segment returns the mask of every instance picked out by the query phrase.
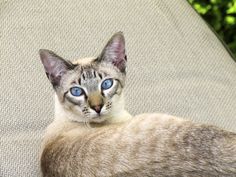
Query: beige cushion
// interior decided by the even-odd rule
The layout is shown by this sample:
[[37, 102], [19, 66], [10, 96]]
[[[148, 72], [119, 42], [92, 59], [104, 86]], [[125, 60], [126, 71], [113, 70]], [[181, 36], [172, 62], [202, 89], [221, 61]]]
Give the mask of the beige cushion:
[[38, 153], [43, 130], [53, 119], [53, 91], [47, 79], [39, 59], [38, 51], [41, 47], [53, 50], [67, 59], [81, 58], [81, 57], [98, 55], [108, 39], [117, 31], [123, 31], [127, 40], [128, 66], [128, 75], [126, 93], [127, 109], [133, 114], [148, 112], [162, 112], [192, 119], [197, 122], [203, 122], [217, 125], [226, 129], [236, 131], [236, 91], [236, 65], [223, 45], [185, 0], [178, 0], [174, 2], [169, 0], [152, 0], [144, 1], [140, 0], [128, 1], [124, 0], [116, 1], [105, 0], [101, 1], [88, 0], [84, 1], [73, 0], [69, 1], [50, 1], [26, 0], [14, 1], [2, 0], [0, 4], [0, 58], [1, 62], [0, 75], [0, 132], [0, 176], [5, 177], [21, 176], [25, 177], [39, 176], [38, 159]]

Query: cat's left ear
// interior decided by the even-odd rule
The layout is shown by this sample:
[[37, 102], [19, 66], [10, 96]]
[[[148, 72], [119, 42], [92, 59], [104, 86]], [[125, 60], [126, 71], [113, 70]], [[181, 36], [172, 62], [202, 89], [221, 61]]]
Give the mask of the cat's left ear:
[[120, 70], [120, 72], [125, 73], [126, 71], [126, 65], [127, 59], [125, 51], [125, 40], [124, 36], [122, 32], [118, 32], [114, 34], [108, 42], [102, 52], [99, 58], [98, 59], [99, 62], [104, 62], [112, 64], [114, 66]]

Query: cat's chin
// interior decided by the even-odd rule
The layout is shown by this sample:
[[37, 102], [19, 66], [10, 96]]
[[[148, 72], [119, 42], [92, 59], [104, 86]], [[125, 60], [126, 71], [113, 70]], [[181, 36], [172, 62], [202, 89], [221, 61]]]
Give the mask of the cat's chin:
[[109, 116], [106, 114], [99, 114], [95, 115], [89, 119], [89, 122], [94, 123], [100, 123], [104, 122], [109, 119]]
[[94, 117], [89, 120], [90, 123], [102, 123], [106, 121], [107, 119], [107, 118], [100, 116], [96, 116], [98, 117]]
[[92, 123], [102, 123], [106, 121], [106, 119], [96, 118], [92, 118], [94, 119], [90, 119], [89, 122]]

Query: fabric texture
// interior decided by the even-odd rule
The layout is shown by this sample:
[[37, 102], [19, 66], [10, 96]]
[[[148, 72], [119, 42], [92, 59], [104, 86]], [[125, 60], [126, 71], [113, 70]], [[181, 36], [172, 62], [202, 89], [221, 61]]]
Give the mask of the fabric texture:
[[83, 1], [73, 0], [69, 1], [5, 0], [0, 0], [0, 109], [0, 177], [25, 177], [40, 176], [38, 155], [43, 131], [53, 119], [54, 104], [53, 99], [54, 92], [46, 76], [38, 55], [38, 49], [43, 48], [50, 49], [67, 59], [71, 60], [88, 56], [97, 56], [113, 33], [123, 30], [126, 40], [128, 60], [126, 95], [126, 107], [133, 115], [146, 112], [160, 112], [191, 119], [197, 122], [210, 123], [232, 131], [236, 131], [236, 64], [222, 44], [204, 22], [190, 6], [186, 0], [176, 0], [175, 2], [167, 0], [156, 0], [112, 1], [108, 0], [96, 1], [89, 0]]

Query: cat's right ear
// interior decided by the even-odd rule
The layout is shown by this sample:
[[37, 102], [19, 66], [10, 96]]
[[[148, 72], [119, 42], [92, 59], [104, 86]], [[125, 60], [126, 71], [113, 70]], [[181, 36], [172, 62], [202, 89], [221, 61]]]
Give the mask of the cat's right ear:
[[45, 49], [40, 49], [39, 52], [40, 57], [41, 61], [44, 66], [45, 71], [48, 78], [52, 84], [54, 88], [56, 88], [60, 86], [60, 82], [63, 75], [69, 70], [70, 70], [74, 69], [75, 65], [74, 66], [71, 62], [64, 60], [64, 59], [53, 52], [49, 50]]

